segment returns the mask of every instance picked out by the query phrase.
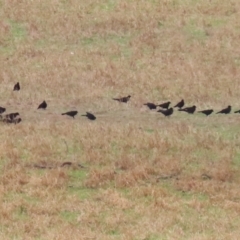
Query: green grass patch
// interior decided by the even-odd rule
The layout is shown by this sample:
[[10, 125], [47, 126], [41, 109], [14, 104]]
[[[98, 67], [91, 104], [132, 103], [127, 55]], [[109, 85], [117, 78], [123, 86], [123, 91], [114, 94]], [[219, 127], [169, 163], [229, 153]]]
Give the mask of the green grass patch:
[[115, 7], [118, 1], [116, 0], [108, 0], [106, 1], [100, 5], [100, 9], [107, 11], [111, 11], [114, 10]]
[[79, 170], [69, 171], [70, 180], [71, 178], [67, 191], [71, 194], [78, 196], [80, 200], [88, 199], [92, 198], [98, 191], [97, 189], [89, 188], [83, 186], [83, 183], [87, 176], [88, 171]]
[[64, 211], [60, 212], [60, 215], [62, 219], [70, 223], [75, 224], [77, 223], [77, 218], [79, 215], [79, 213], [77, 212], [67, 211]]
[[187, 34], [188, 40], [197, 40], [202, 42], [207, 38], [207, 34], [205, 30], [201, 27], [199, 27], [194, 19], [193, 19], [191, 20], [190, 20], [188, 24], [184, 27], [184, 32]]
[[29, 219], [28, 211], [26, 206], [22, 205], [18, 207], [15, 210], [15, 211], [13, 215], [13, 219], [16, 220], [25, 221]]
[[69, 175], [73, 182], [78, 181], [82, 181], [86, 178], [87, 172], [88, 171], [84, 170], [79, 169], [81, 170], [73, 170], [69, 172]]
[[7, 21], [10, 27], [10, 30], [8, 34], [4, 39], [3, 43], [0, 44], [0, 51], [8, 55], [12, 55], [16, 46], [16, 44], [18, 44], [22, 43], [22, 41], [26, 39], [27, 35], [27, 33], [26, 29], [23, 24], [12, 20], [9, 20]]
[[23, 40], [26, 39], [27, 33], [27, 32], [23, 24], [20, 23], [15, 21], [9, 20], [11, 31], [11, 36], [9, 38], [14, 43], [18, 43]]
[[123, 56], [126, 57], [130, 57], [131, 55], [131, 49], [129, 45], [129, 40], [130, 42], [131, 36], [129, 35], [118, 35], [111, 34], [101, 37], [97, 36], [85, 37], [80, 39], [81, 46], [82, 45], [85, 49], [86, 47], [90, 50], [98, 50], [103, 51], [101, 50], [106, 49], [106, 51], [110, 51], [112, 45], [113, 46], [119, 46], [121, 54], [116, 54], [110, 53], [110, 58], [114, 60], [115, 59], [117, 60]]

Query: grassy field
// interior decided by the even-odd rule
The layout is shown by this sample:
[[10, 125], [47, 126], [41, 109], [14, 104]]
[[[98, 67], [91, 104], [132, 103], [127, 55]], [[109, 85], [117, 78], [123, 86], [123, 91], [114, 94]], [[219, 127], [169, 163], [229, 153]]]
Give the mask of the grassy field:
[[[199, 112], [193, 115], [177, 111], [169, 118], [146, 108], [142, 103], [171, 101], [175, 104], [184, 97], [187, 106], [196, 105], [198, 110], [209, 108], [220, 110], [230, 104], [234, 110], [240, 109], [240, 2], [236, 0], [225, 1], [187, 0], [140, 1], [110, 0], [47, 0], [36, 1], [22, 0], [0, 0], [0, 106], [7, 108], [7, 113], [18, 110], [23, 121], [19, 125], [1, 124], [0, 145], [0, 239], [36, 239], [41, 240], [50, 239], [152, 240], [169, 239], [180, 240], [239, 239], [240, 209], [240, 114], [202, 116]], [[120, 97], [129, 95], [133, 96], [128, 105], [113, 101], [112, 97]], [[87, 111], [93, 112], [97, 118], [95, 122], [80, 116]], [[69, 110], [79, 110], [75, 119], [60, 114]], [[47, 110], [37, 110], [38, 105], [45, 99], [48, 104]], [[12, 92], [15, 82], [21, 82], [20, 92]], [[65, 162], [71, 162], [72, 166], [60, 166]]]

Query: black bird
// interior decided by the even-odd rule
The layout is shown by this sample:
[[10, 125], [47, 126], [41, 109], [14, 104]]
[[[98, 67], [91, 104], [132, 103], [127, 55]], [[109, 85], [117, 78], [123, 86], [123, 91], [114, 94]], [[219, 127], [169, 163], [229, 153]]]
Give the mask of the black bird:
[[19, 116], [19, 114], [17, 111], [16, 113], [12, 113], [5, 115], [5, 118], [11, 120], [12, 121], [14, 119], [18, 116]]
[[0, 107], [0, 114], [1, 114], [6, 111], [6, 108]]
[[233, 113], [240, 113], [240, 110], [238, 110]]
[[20, 85], [18, 81], [14, 86], [13, 91], [19, 91], [20, 89]]
[[169, 116], [173, 114], [173, 108], [168, 108], [170, 109], [162, 110], [161, 109], [156, 112], [159, 112], [166, 116]]
[[215, 114], [220, 114], [218, 113], [223, 114], [229, 114], [231, 111], [231, 107], [230, 104], [227, 108], [223, 109]]
[[38, 109], [46, 109], [47, 108], [47, 104], [45, 100], [38, 106]]
[[195, 104], [194, 106], [190, 107], [182, 108], [184, 109], [179, 109], [179, 111], [184, 111], [190, 114], [193, 114], [195, 112], [196, 108]]
[[181, 109], [184, 105], [185, 103], [183, 99], [175, 105], [174, 108], [177, 107]]
[[95, 120], [96, 118], [92, 113], [86, 112], [86, 114], [85, 115], [81, 115], [81, 116], [85, 116], [89, 119], [91, 120]]
[[170, 104], [172, 103], [168, 101], [168, 102], [163, 103], [159, 105], [158, 106], [165, 109], [168, 109]]
[[150, 110], [158, 108], [156, 107], [158, 106], [153, 103], [146, 103], [142, 105], [146, 105]]
[[114, 98], [112, 99], [120, 102], [126, 103], [130, 100], [131, 96], [129, 94], [129, 96], [121, 98]]
[[207, 116], [213, 113], [213, 109], [210, 109], [206, 110], [199, 111], [197, 112], [202, 113], [206, 115]]
[[11, 124], [12, 123], [16, 124], [21, 122], [23, 120], [21, 118], [17, 118], [13, 119], [6, 118], [2, 120], [4, 121], [3, 122]]
[[77, 116], [78, 111], [68, 111], [70, 112], [62, 113], [62, 115], [66, 115], [70, 116], [74, 118], [75, 116], [76, 114]]

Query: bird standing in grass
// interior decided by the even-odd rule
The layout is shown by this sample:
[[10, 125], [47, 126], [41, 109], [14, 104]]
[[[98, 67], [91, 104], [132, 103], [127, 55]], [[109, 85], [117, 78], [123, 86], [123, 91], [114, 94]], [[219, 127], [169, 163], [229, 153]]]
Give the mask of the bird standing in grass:
[[189, 114], [193, 114], [195, 112], [196, 108], [195, 104], [194, 106], [190, 107], [182, 108], [184, 109], [179, 109], [179, 111], [183, 111], [189, 113]]
[[157, 107], [157, 105], [153, 103], [146, 103], [142, 105], [146, 105], [150, 110], [158, 108]]
[[168, 109], [170, 104], [172, 103], [169, 101], [164, 103], [163, 103], [159, 105], [158, 106], [165, 109]]
[[81, 116], [85, 116], [89, 119], [91, 120], [95, 120], [96, 118], [92, 113], [86, 112], [86, 114], [85, 115], [81, 115]]
[[183, 98], [182, 100], [175, 105], [174, 108], [177, 107], [181, 109], [184, 105], [185, 103]]
[[74, 118], [75, 116], [76, 114], [77, 116], [78, 111], [68, 111], [70, 112], [62, 113], [62, 115], [66, 115], [70, 116]]
[[45, 100], [38, 106], [38, 109], [46, 109], [47, 108], [47, 104]]
[[14, 119], [18, 116], [19, 116], [19, 114], [17, 111], [16, 113], [12, 113], [5, 115], [5, 118], [11, 120], [12, 121]]
[[5, 123], [11, 124], [12, 123], [16, 124], [21, 122], [23, 120], [20, 118], [13, 118], [15, 119], [4, 118], [2, 121]]
[[119, 98], [114, 98], [112, 99], [120, 102], [126, 103], [130, 100], [131, 96], [129, 95], [130, 96]]
[[226, 108], [225, 108], [215, 114], [229, 114], [231, 111], [231, 106], [230, 105]]
[[18, 81], [14, 86], [13, 91], [19, 91], [20, 89], [20, 85]]
[[159, 112], [166, 116], [167, 117], [168, 115], [168, 117], [173, 114], [173, 108], [168, 108], [170, 109], [163, 110], [161, 109], [156, 112]]
[[208, 109], [206, 110], [199, 111], [197, 112], [202, 113], [206, 115], [207, 116], [208, 116], [213, 113], [213, 109]]
[[238, 110], [233, 113], [240, 113], [240, 110]]

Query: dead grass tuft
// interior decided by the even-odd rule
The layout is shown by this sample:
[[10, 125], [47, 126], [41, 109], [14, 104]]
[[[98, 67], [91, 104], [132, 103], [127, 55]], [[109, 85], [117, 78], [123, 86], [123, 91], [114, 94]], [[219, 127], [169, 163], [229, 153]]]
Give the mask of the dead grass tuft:
[[55, 170], [50, 170], [43, 175], [41, 179], [41, 184], [46, 187], [53, 188], [59, 188], [66, 187], [66, 185], [68, 181], [68, 176], [66, 172], [64, 170], [60, 169], [53, 169]]
[[92, 169], [94, 170], [90, 171], [84, 185], [87, 187], [95, 188], [100, 187], [102, 187], [109, 184], [114, 179], [116, 172], [111, 169]]

